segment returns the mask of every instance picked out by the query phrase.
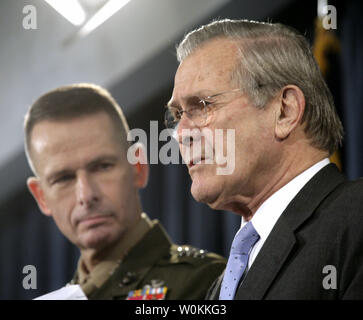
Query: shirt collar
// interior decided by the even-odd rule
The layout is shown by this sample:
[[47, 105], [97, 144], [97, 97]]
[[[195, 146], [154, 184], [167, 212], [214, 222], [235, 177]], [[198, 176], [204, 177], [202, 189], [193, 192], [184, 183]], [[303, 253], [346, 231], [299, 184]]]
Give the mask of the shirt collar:
[[[288, 183], [273, 194], [260, 206], [252, 218], [251, 221], [255, 229], [258, 233], [262, 241], [265, 241], [279, 218], [288, 205], [309, 180], [319, 171], [324, 167], [330, 163], [329, 159], [325, 158], [309, 168], [297, 176]], [[241, 229], [247, 222], [242, 216]]]

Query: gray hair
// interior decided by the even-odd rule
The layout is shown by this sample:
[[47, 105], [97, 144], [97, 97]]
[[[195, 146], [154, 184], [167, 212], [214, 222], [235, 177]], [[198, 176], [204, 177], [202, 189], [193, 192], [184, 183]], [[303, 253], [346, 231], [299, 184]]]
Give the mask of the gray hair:
[[263, 108], [276, 94], [283, 87], [290, 84], [298, 86], [302, 91], [305, 97], [306, 104], [302, 122], [306, 123], [305, 132], [311, 143], [316, 148], [328, 151], [330, 155], [341, 146], [343, 135], [343, 128], [335, 109], [332, 95], [325, 82], [318, 66], [314, 58], [308, 42], [305, 37], [292, 28], [278, 23], [268, 23], [244, 20], [235, 20], [225, 19], [212, 22], [188, 33], [177, 47], [177, 58], [180, 63], [209, 40], [220, 38], [227, 38], [234, 42], [238, 45], [240, 56], [239, 62], [231, 77], [256, 107]]

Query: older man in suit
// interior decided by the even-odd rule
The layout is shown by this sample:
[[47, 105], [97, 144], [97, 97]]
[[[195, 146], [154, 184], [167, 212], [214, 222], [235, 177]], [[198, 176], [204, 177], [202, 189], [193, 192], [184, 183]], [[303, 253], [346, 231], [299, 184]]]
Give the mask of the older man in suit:
[[[240, 20], [222, 20], [213, 22], [189, 33], [177, 47], [177, 54], [180, 64], [176, 73], [173, 93], [166, 113], [167, 125], [175, 131], [182, 154], [192, 179], [191, 193], [196, 200], [207, 203], [211, 208], [231, 211], [242, 216], [242, 224], [234, 239], [226, 269], [210, 290], [208, 299], [363, 299], [363, 180], [348, 182], [328, 157], [341, 145], [343, 129], [335, 110], [331, 93], [325, 83], [305, 38], [293, 29], [282, 25]], [[232, 174], [218, 174], [218, 168], [224, 167], [218, 160], [228, 147], [228, 134], [223, 136], [223, 148], [216, 148], [217, 130], [224, 133], [231, 129], [234, 133], [234, 146], [235, 166]], [[213, 133], [205, 136], [206, 129]]]

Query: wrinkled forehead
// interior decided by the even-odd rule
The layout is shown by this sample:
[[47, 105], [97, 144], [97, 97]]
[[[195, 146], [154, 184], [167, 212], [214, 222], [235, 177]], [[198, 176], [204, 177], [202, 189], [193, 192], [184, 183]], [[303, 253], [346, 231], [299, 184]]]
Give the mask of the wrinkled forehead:
[[203, 44], [192, 52], [188, 57], [181, 62], [176, 73], [174, 84], [174, 88], [173, 97], [180, 97], [190, 93], [195, 90], [199, 91], [202, 90], [225, 89], [229, 86], [239, 57], [237, 44], [235, 42], [228, 39], [217, 38], [209, 41]]
[[101, 153], [109, 153], [112, 151], [120, 153], [125, 151], [124, 146], [113, 125], [112, 121], [106, 113], [97, 114], [70, 119], [66, 121], [57, 121], [45, 120], [38, 123], [34, 126], [31, 136], [31, 157], [35, 167], [43, 166], [49, 162], [58, 161], [64, 162], [69, 157], [88, 157], [97, 156]]
[[121, 121], [104, 111], [99, 111], [92, 113], [71, 117], [67, 117], [56, 119], [45, 119], [37, 122], [33, 126], [29, 136], [29, 141], [30, 143], [29, 148], [31, 149], [37, 146], [41, 147], [44, 143], [44, 140], [48, 140], [49, 136], [53, 138], [57, 137], [68, 140], [72, 140], [79, 136], [90, 136], [95, 130], [99, 130], [103, 134], [107, 134], [110, 139], [115, 139], [123, 141], [127, 139], [125, 130]]

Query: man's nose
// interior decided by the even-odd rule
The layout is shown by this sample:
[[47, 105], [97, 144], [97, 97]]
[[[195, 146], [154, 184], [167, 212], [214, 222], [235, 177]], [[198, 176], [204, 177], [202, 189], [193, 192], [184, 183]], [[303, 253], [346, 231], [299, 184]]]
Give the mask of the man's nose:
[[76, 189], [77, 197], [77, 201], [79, 205], [88, 207], [89, 208], [95, 205], [99, 200], [100, 199], [99, 194], [96, 183], [93, 180], [87, 173], [80, 173], [77, 178], [77, 184]]
[[180, 120], [176, 129], [177, 133], [177, 140], [180, 145], [186, 146], [190, 146], [193, 142], [194, 140], [198, 139], [200, 131], [200, 128], [196, 126], [192, 119], [191, 119], [186, 115], [188, 114], [183, 114], [182, 118]]

